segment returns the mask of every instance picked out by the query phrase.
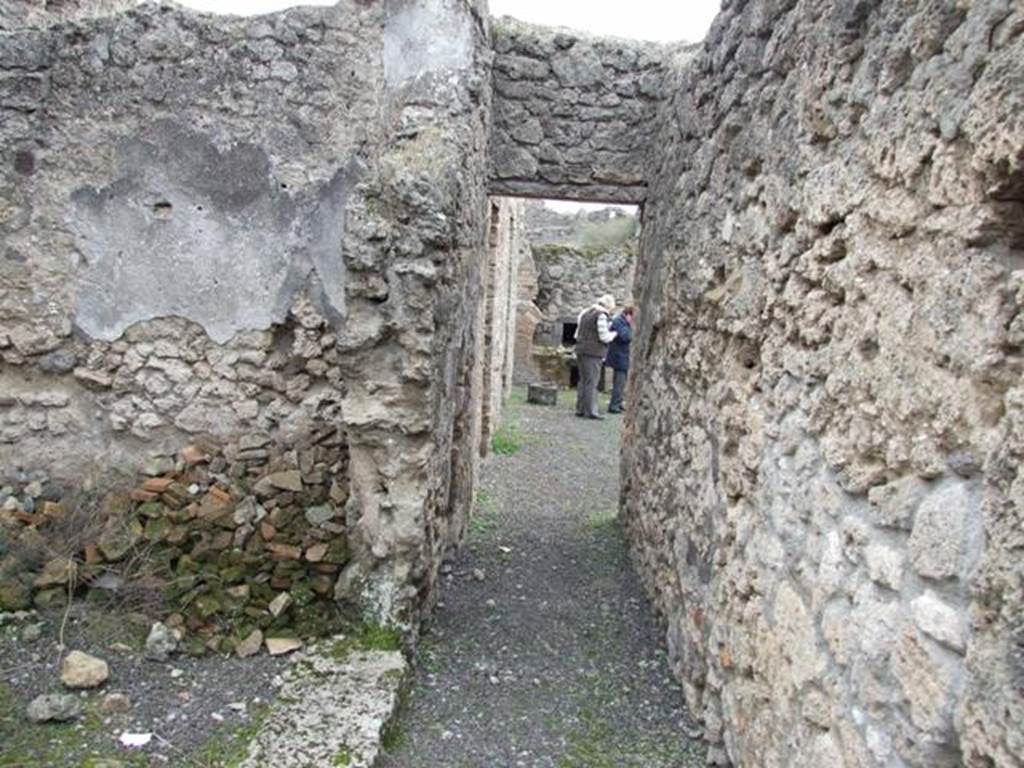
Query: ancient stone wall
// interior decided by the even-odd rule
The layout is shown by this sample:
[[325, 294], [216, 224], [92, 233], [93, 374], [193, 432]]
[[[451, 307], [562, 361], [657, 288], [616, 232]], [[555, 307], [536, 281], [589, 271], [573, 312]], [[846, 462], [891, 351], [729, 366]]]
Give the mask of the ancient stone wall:
[[0, 0], [0, 30], [9, 30], [21, 27], [43, 25], [57, 21], [112, 14], [138, 4], [138, 0]]
[[556, 321], [574, 318], [603, 294], [612, 294], [620, 306], [632, 300], [634, 273], [638, 248], [639, 221], [636, 215], [614, 209], [568, 214], [560, 214], [538, 205], [528, 208], [528, 234], [537, 277], [536, 304], [553, 334]]
[[[40, 472], [67, 486], [110, 485], [113, 467], [129, 474], [144, 467], [148, 453], [173, 456], [199, 439], [212, 441], [241, 476], [211, 480], [235, 506], [255, 492], [254, 483], [270, 472], [297, 470], [303, 486], [281, 504], [328, 503], [349, 555], [335, 591], [378, 619], [412, 624], [433, 599], [438, 560], [465, 526], [479, 441], [481, 306], [486, 206], [485, 144], [490, 84], [483, 72], [486, 30], [479, 9], [455, 0], [366, 4], [350, 0], [331, 8], [305, 9], [250, 19], [221, 18], [151, 5], [112, 17], [0, 35], [0, 389], [0, 474], [21, 484]], [[329, 426], [339, 457], [313, 451]], [[314, 540], [298, 530], [295, 546], [312, 546]], [[327, 498], [336, 480], [347, 493]]]
[[666, 620], [672, 662], [719, 758], [744, 766], [1019, 766], [1024, 764], [1022, 479], [1024, 310], [1024, 10], [1012, 0], [837, 2], [830, 0], [750, 0], [727, 4], [698, 57], [675, 68], [655, 142], [638, 279], [641, 304], [626, 434], [623, 505], [639, 568]]
[[642, 202], [646, 194], [645, 163], [657, 108], [661, 102], [666, 48], [634, 41], [586, 37], [570, 31], [531, 26], [506, 17], [492, 22], [495, 54], [493, 67], [494, 99], [494, 123], [490, 143], [491, 173], [490, 190], [495, 194], [630, 203]]

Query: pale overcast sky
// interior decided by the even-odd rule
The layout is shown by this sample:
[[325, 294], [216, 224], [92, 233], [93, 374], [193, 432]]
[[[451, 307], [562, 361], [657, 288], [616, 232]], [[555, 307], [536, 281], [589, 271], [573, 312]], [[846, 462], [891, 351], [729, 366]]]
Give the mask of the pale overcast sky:
[[[650, 40], [699, 42], [704, 37], [720, 6], [721, 0], [632, 0], [626, 2], [605, 0], [490, 0], [491, 15], [510, 15], [524, 20], [551, 25], [568, 26], [601, 34]], [[270, 12], [300, 4], [315, 5], [331, 5], [335, 0], [307, 0], [301, 3], [294, 0], [178, 0], [184, 5], [218, 13], [246, 15]]]

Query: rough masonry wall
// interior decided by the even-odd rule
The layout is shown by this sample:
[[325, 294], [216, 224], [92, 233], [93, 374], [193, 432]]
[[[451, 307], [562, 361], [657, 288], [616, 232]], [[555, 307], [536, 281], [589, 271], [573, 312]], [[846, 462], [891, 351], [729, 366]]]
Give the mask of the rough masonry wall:
[[536, 27], [506, 17], [492, 22], [495, 56], [493, 65], [494, 101], [494, 123], [490, 140], [491, 177], [490, 188], [493, 194], [629, 203], [641, 203], [646, 195], [645, 163], [657, 111], [663, 97], [664, 61], [667, 49], [649, 44], [618, 39], [582, 37], [570, 31]]
[[611, 209], [564, 215], [537, 205], [528, 209], [528, 235], [537, 277], [536, 305], [549, 324], [564, 320], [573, 320], [603, 294], [612, 294], [620, 307], [632, 301], [634, 274], [639, 243], [639, 223], [636, 215]]
[[543, 320], [543, 316], [535, 302], [538, 292], [538, 276], [532, 250], [527, 243], [520, 258], [517, 279], [517, 298], [515, 310], [515, 320], [513, 350], [513, 383], [521, 385], [537, 380], [537, 372], [532, 360], [534, 334], [539, 323]]
[[1020, 471], [1024, 436], [1024, 11], [1013, 0], [887, 0], [859, 3], [824, 0], [749, 0], [727, 4], [697, 58], [676, 68], [655, 142], [638, 280], [641, 306], [625, 441], [623, 508], [641, 572], [666, 620], [673, 664], [721, 759], [742, 766], [1024, 766], [1024, 478]]
[[637, 253], [636, 240], [629, 241], [605, 248], [593, 248], [554, 244], [534, 246], [533, 255], [538, 275], [538, 294], [536, 300], [538, 308], [549, 321], [568, 319], [575, 321], [580, 312], [591, 306], [597, 298], [606, 293], [613, 295], [619, 307], [632, 298], [633, 274]]
[[412, 623], [433, 598], [440, 553], [460, 534], [472, 492], [480, 392], [477, 350], [484, 241], [485, 134], [490, 93], [483, 69], [486, 32], [479, 9], [455, 0], [373, 3], [343, 1], [333, 8], [303, 9], [252, 19], [221, 18], [150, 5], [118, 16], [0, 34], [0, 393], [0, 475], [23, 482], [33, 471], [70, 484], [109, 484], [114, 470], [139, 470], [150, 452], [172, 454], [199, 437], [212, 439], [230, 455], [257, 442], [286, 468], [299, 462], [297, 451], [327, 425], [341, 428], [348, 450], [343, 469], [352, 492], [338, 513], [352, 557], [335, 590], [378, 619]]
[[108, 15], [128, 8], [137, 4], [138, 0], [0, 0], [0, 30], [8, 30], [28, 26], [38, 26], [62, 20], [81, 18], [91, 16]]

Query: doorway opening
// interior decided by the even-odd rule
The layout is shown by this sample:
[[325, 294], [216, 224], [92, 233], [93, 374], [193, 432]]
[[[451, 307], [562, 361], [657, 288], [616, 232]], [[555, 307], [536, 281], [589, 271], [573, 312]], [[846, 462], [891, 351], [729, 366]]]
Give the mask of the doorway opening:
[[576, 334], [578, 327], [578, 323], [574, 322], [562, 322], [561, 345], [567, 347], [571, 347], [575, 345]]
[[548, 384], [570, 389], [576, 387], [580, 378], [575, 353], [578, 317], [602, 296], [611, 294], [619, 308], [633, 303], [633, 282], [641, 228], [641, 212], [639, 206], [517, 198], [494, 198], [513, 202], [520, 207], [518, 230], [511, 235], [519, 240], [511, 246], [515, 252], [515, 307], [512, 382], [516, 384]]

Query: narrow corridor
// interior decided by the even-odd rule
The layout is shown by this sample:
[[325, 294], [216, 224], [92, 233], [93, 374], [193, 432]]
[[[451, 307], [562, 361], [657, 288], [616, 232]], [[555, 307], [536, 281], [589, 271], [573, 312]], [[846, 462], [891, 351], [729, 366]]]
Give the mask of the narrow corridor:
[[384, 768], [597, 768], [608, 767], [675, 768], [704, 765], [701, 743], [686, 738], [699, 732], [685, 710], [681, 692], [670, 676], [660, 632], [630, 563], [617, 515], [620, 421], [611, 416], [601, 423], [573, 418], [572, 392], [563, 392], [557, 408], [525, 405], [523, 391], [517, 390], [507, 408], [505, 425], [496, 437], [498, 452], [485, 462], [468, 542], [455, 561], [446, 565], [444, 601], [422, 641], [414, 688], [390, 738]]

